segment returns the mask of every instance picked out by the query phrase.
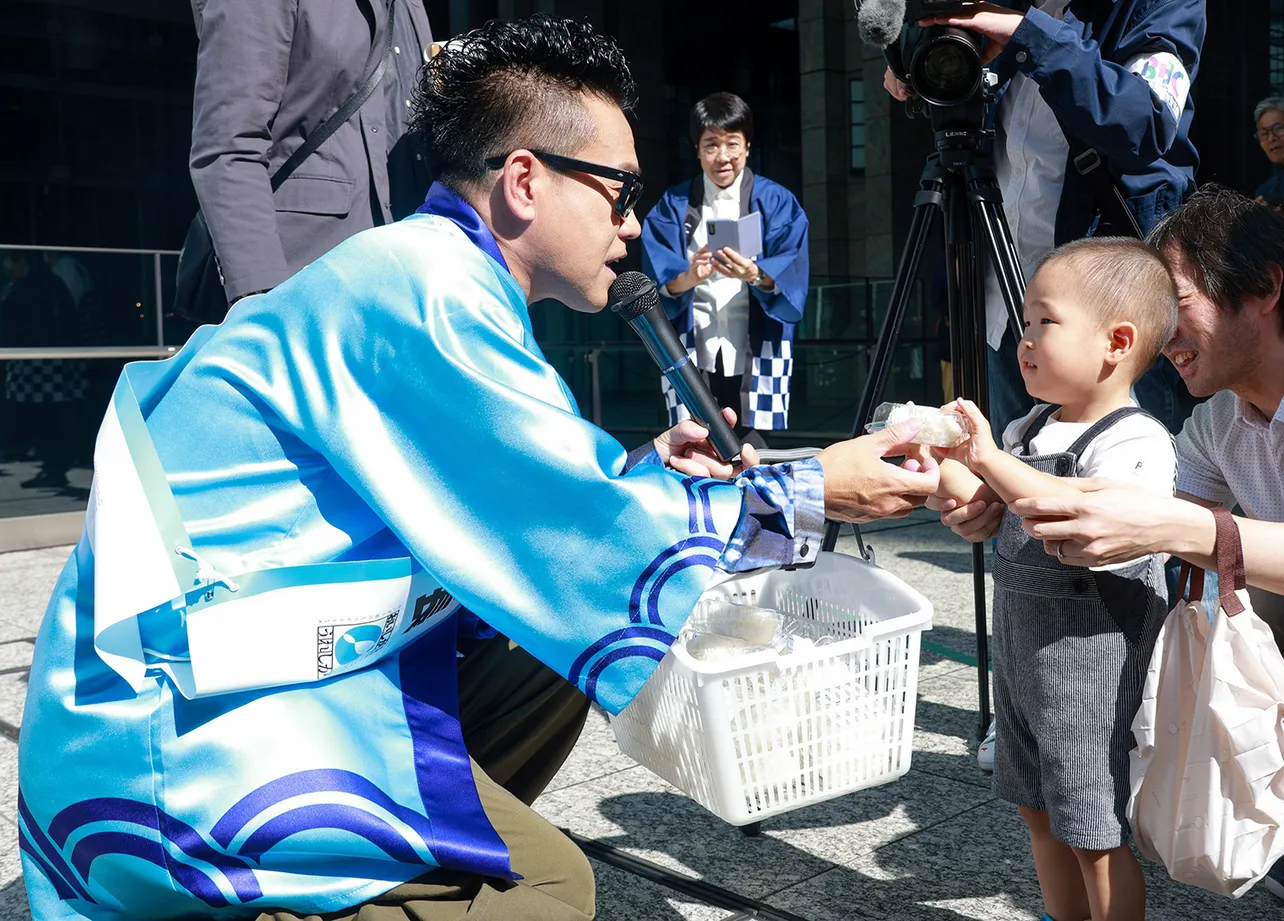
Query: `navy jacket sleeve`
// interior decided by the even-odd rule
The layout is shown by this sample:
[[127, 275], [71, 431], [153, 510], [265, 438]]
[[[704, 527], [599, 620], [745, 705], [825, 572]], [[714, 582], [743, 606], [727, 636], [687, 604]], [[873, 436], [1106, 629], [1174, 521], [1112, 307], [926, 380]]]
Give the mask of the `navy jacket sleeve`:
[[691, 289], [674, 299], [665, 292], [665, 285], [689, 268], [689, 260], [686, 254], [684, 225], [686, 198], [680, 199], [671, 188], [660, 199], [644, 220], [641, 236], [643, 272], [655, 281], [660, 290], [662, 302], [671, 319], [682, 309], [689, 306], [692, 296]]
[[1082, 24], [1069, 13], [1064, 23], [1032, 7], [995, 66], [1002, 77], [1016, 68], [1038, 83], [1043, 97], [1068, 131], [1126, 171], [1142, 169], [1165, 155], [1179, 136], [1179, 122], [1143, 78], [1129, 71], [1127, 65], [1141, 56], [1166, 52], [1180, 59], [1191, 76], [1195, 72], [1206, 29], [1206, 6], [1204, 0], [1156, 0], [1132, 20], [1109, 56], [1104, 58], [1098, 41], [1083, 38]]
[[775, 281], [775, 290], [769, 293], [755, 288], [749, 288], [768, 316], [780, 323], [794, 324], [802, 321], [809, 281], [809, 223], [805, 213], [796, 198], [784, 188], [773, 183], [763, 189], [759, 200], [765, 223], [764, 253], [758, 260], [759, 268]]

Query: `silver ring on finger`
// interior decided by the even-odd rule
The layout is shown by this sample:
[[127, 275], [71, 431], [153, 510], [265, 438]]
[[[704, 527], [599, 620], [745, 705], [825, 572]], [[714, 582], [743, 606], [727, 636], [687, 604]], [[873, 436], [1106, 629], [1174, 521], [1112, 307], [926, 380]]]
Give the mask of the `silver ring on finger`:
[[1064, 557], [1064, 549], [1065, 541], [1061, 541], [1057, 543], [1056, 550], [1056, 555], [1059, 561], [1063, 563], [1065, 562]]

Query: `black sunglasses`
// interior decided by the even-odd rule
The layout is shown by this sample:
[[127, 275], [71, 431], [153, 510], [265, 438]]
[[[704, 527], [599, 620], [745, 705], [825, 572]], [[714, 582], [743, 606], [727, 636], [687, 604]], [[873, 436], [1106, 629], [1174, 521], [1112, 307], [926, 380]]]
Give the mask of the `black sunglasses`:
[[[560, 171], [575, 171], [621, 182], [622, 186], [614, 204], [614, 211], [623, 220], [627, 220], [639, 200], [643, 190], [642, 177], [636, 173], [533, 149], [529, 152], [549, 166]], [[509, 155], [489, 157], [483, 162], [491, 170], [502, 169]]]

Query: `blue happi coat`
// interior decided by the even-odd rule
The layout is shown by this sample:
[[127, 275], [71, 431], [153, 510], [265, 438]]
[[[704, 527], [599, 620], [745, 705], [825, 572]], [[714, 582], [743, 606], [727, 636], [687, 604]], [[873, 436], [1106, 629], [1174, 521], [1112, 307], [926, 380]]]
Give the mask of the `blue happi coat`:
[[[797, 200], [786, 188], [747, 169], [742, 172], [741, 203], [743, 214], [756, 211], [762, 214], [764, 251], [756, 263], [777, 285], [771, 294], [750, 286], [749, 354], [745, 372], [744, 403], [736, 409], [743, 424], [762, 431], [787, 429], [795, 328], [803, 317], [809, 282], [808, 219]], [[694, 357], [693, 289], [673, 298], [666, 294], [663, 286], [689, 268], [688, 245], [700, 222], [703, 191], [702, 177], [669, 188], [642, 224], [643, 270], [660, 285], [662, 304], [689, 353]], [[671, 425], [690, 417], [663, 376], [661, 382]]]
[[719, 566], [745, 506], [743, 485], [682, 477], [652, 462], [625, 469], [626, 451], [585, 419], [532, 337], [526, 302], [488, 232], [464, 202], [438, 186], [425, 213], [353, 237], [272, 292], [239, 301], [221, 327], [203, 327], [174, 359], [126, 367], [97, 440], [94, 484], [84, 535], [61, 573], [37, 639], [20, 746], [19, 842], [34, 918], [142, 919], [253, 916], [260, 906], [323, 914], [368, 900], [437, 866], [511, 878], [508, 852], [480, 806], [456, 715], [456, 636], [467, 611], [506, 634], [613, 713], [626, 705], [653, 671]]

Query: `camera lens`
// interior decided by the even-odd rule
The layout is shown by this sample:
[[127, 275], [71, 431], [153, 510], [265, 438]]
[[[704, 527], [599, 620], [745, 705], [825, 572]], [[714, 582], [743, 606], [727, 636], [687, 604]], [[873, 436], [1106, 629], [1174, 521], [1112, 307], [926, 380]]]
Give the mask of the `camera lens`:
[[970, 99], [980, 87], [982, 76], [982, 64], [976, 40], [972, 34], [960, 29], [940, 28], [927, 31], [914, 50], [910, 68], [915, 91], [929, 103], [946, 106], [957, 105]]

